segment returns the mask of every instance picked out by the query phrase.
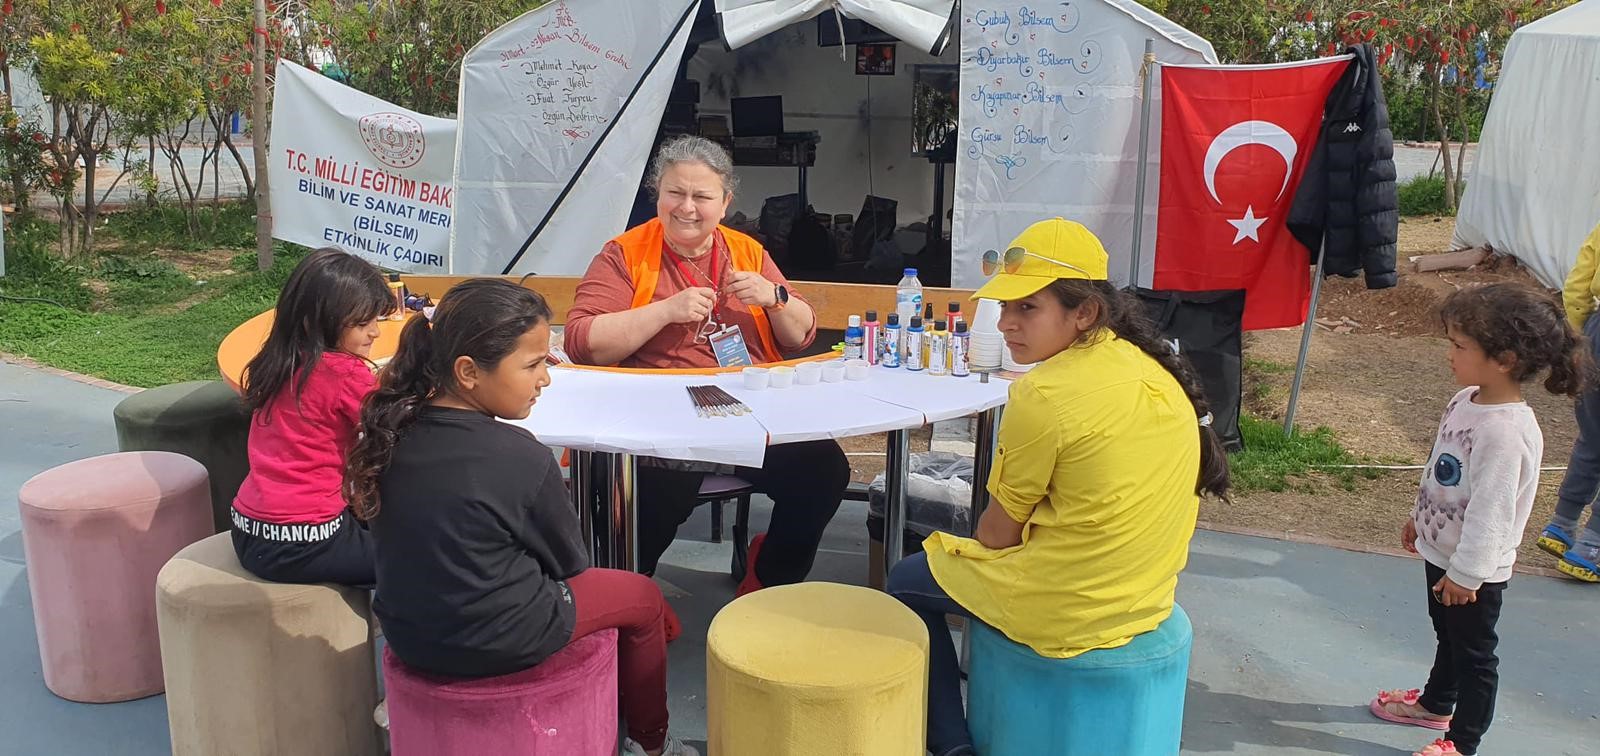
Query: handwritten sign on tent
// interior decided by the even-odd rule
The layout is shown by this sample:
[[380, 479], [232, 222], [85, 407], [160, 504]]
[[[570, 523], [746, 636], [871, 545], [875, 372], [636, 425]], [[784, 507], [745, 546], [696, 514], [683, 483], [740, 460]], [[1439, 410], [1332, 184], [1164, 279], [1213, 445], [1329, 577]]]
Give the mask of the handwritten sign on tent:
[[457, 123], [410, 111], [349, 87], [285, 60], [277, 65], [269, 171], [276, 239], [313, 247], [338, 246], [387, 269], [421, 273], [446, 273], [453, 190], [450, 185]]
[[657, 129], [699, 4], [698, 0], [668, 0], [646, 3], [635, 0], [558, 0], [527, 13], [488, 35], [463, 60], [455, 179], [456, 205], [451, 243], [453, 273], [505, 273], [581, 274], [605, 241], [622, 231]]
[[[1031, 223], [1057, 215], [1082, 222], [1100, 236], [1111, 256], [1113, 277], [1126, 278], [1131, 248], [1139, 138], [1139, 75], [1145, 39], [1155, 39], [1158, 61], [1199, 63], [1215, 59], [1209, 43], [1130, 0], [969, 0], [961, 4], [961, 73], [959, 142], [953, 232], [953, 284], [966, 287], [982, 284], [979, 260], [986, 249], [999, 249]], [[1154, 202], [1145, 213], [1153, 225]]]

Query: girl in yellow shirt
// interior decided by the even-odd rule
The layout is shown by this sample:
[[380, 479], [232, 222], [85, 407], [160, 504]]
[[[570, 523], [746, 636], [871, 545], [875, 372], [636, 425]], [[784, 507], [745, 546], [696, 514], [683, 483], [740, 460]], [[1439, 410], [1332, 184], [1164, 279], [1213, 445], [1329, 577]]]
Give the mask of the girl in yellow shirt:
[[1225, 498], [1228, 486], [1227, 458], [1214, 433], [1199, 382], [1185, 359], [1174, 353], [1134, 299], [1107, 281], [1107, 255], [1098, 239], [1080, 224], [1057, 218], [1029, 226], [1002, 254], [992, 251], [984, 257], [985, 274], [995, 275], [974, 297], [1000, 300], [1005, 308], [998, 325], [1017, 362], [1039, 364], [1011, 386], [989, 485], [991, 503], [978, 522], [975, 539], [934, 532], [920, 554], [900, 562], [889, 575], [887, 589], [926, 621], [931, 641], [928, 749], [937, 756], [973, 754], [961, 698], [958, 661], [944, 616], [954, 613], [984, 622], [1046, 657], [1068, 658], [1090, 650], [1117, 647], [1156, 627], [1172, 613], [1177, 575], [1185, 565], [1201, 492]]

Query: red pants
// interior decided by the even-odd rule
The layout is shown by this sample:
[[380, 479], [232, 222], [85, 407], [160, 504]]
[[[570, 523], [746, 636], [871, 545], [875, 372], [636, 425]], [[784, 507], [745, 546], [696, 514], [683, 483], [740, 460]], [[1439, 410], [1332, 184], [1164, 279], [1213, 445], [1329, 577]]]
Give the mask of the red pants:
[[668, 729], [666, 682], [667, 655], [663, 622], [664, 598], [655, 583], [648, 576], [619, 570], [590, 568], [566, 581], [574, 597], [576, 620], [573, 637], [578, 638], [606, 628], [618, 629], [618, 685], [620, 709], [627, 723], [628, 736], [648, 751], [662, 748]]

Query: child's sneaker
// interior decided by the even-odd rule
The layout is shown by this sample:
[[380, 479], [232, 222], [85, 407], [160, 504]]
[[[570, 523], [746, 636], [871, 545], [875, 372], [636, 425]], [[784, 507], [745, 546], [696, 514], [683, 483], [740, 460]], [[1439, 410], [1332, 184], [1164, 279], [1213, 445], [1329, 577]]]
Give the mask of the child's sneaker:
[[1370, 711], [1379, 718], [1393, 723], [1406, 724], [1437, 730], [1448, 730], [1451, 720], [1450, 716], [1435, 715], [1419, 705], [1420, 689], [1404, 690], [1380, 691], [1369, 705]]
[[1455, 747], [1452, 741], [1442, 739], [1438, 739], [1426, 746], [1421, 750], [1413, 753], [1413, 756], [1456, 756], [1460, 753]]
[[[698, 750], [669, 735], [664, 745], [661, 756], [700, 756]], [[622, 756], [646, 756], [646, 750], [631, 738], [625, 738]]]
[[1553, 525], [1547, 525], [1537, 540], [1536, 545], [1542, 550], [1554, 556], [1558, 559], [1563, 558], [1573, 542], [1571, 537], [1561, 529]]
[[1557, 569], [1564, 574], [1581, 581], [1592, 583], [1600, 583], [1600, 565], [1600, 548], [1579, 546], [1575, 548], [1568, 549], [1561, 561], [1557, 565]]

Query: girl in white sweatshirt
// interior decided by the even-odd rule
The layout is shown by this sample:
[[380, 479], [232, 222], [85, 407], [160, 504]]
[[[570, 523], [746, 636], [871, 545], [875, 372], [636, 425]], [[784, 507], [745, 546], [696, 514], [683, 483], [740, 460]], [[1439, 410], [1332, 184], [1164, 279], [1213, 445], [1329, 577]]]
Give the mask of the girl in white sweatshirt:
[[1449, 732], [1417, 752], [1418, 756], [1475, 755], [1492, 718], [1498, 678], [1496, 621], [1537, 489], [1544, 439], [1532, 410], [1523, 400], [1522, 385], [1549, 370], [1545, 388], [1555, 394], [1576, 395], [1586, 371], [1585, 351], [1557, 301], [1537, 290], [1516, 284], [1495, 284], [1457, 292], [1445, 301], [1441, 314], [1450, 343], [1449, 362], [1457, 383], [1465, 387], [1447, 405], [1413, 511], [1402, 527], [1402, 546], [1425, 559], [1429, 613], [1438, 641], [1435, 661], [1424, 689], [1382, 691], [1369, 707], [1380, 719]]

